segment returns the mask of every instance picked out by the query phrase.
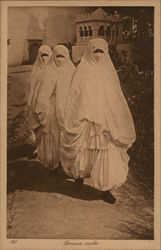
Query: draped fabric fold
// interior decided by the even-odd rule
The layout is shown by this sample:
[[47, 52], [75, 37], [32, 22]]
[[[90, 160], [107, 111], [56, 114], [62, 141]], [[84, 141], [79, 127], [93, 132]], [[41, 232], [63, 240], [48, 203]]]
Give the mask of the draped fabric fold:
[[[75, 70], [75, 67], [70, 58], [68, 49], [64, 46], [62, 45], [58, 45], [54, 48], [53, 55], [55, 63], [57, 66], [58, 74], [57, 81], [56, 100], [56, 107], [57, 117], [59, 124], [60, 128], [64, 127], [64, 112], [66, 105], [66, 100], [67, 98], [70, 85], [70, 82], [73, 74]], [[58, 56], [63, 56], [61, 57]]]
[[[60, 131], [63, 126], [64, 120], [64, 112], [65, 102], [67, 97], [68, 91], [69, 86], [72, 75], [75, 68], [70, 59], [68, 50], [64, 45], [59, 45], [54, 48], [52, 56], [52, 64], [49, 64], [46, 69], [40, 82], [38, 93], [34, 108], [35, 112], [38, 116], [41, 123], [43, 127], [43, 131], [41, 140], [37, 148], [38, 157], [43, 166], [53, 169], [59, 166], [60, 156]], [[57, 54], [63, 59], [61, 63], [57, 64]]]
[[128, 165], [129, 157], [126, 150], [133, 145], [136, 137], [134, 125], [131, 113], [128, 106], [121, 89], [118, 76], [108, 53], [108, 46], [105, 40], [99, 38], [91, 39], [81, 61], [73, 75], [66, 104], [64, 122], [64, 129], [62, 134], [61, 159], [64, 170], [67, 174], [75, 179], [90, 177], [92, 182], [91, 185], [97, 189], [104, 191], [117, 187], [123, 184], [126, 180], [128, 172]]
[[[62, 147], [62, 152], [68, 148], [70, 158], [75, 155], [81, 144], [81, 136], [80, 136], [85, 125], [85, 120], [91, 121], [101, 126], [102, 130], [107, 131], [110, 135], [112, 140], [121, 144], [125, 144], [129, 148], [136, 139], [134, 123], [128, 106], [121, 89], [119, 79], [113, 65], [108, 52], [108, 44], [102, 39], [98, 39], [91, 40], [75, 73], [72, 80], [67, 102], [65, 113], [65, 122], [66, 134], [64, 138], [64, 150]], [[98, 48], [104, 51], [104, 55], [101, 62], [97, 63], [92, 52]]]
[[[57, 77], [58, 71], [57, 73], [57, 69], [54, 63], [52, 65], [48, 65], [41, 79], [38, 91], [37, 92], [37, 99], [35, 100], [34, 107], [35, 112], [38, 116], [41, 124], [47, 128], [48, 127], [46, 123], [47, 123], [48, 117], [50, 112], [52, 100], [54, 98], [56, 98]], [[56, 105], [55, 102], [54, 105]]]
[[[46, 45], [43, 45], [39, 48], [38, 53], [35, 62], [32, 69], [31, 75], [29, 81], [29, 87], [26, 96], [26, 101], [29, 112], [28, 117], [29, 128], [33, 129], [37, 127], [40, 126], [40, 122], [38, 117], [36, 113], [35, 112], [35, 105], [37, 101], [39, 91], [40, 87], [40, 83], [47, 66], [52, 64], [52, 51], [50, 47]], [[46, 64], [46, 66], [43, 62], [42, 57], [43, 54], [45, 54], [48, 56], [48, 60]]]

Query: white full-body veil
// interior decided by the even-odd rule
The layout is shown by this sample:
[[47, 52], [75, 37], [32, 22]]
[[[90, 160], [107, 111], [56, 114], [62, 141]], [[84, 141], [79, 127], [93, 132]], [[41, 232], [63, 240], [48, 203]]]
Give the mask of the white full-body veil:
[[[40, 83], [46, 68], [47, 66], [52, 64], [52, 51], [50, 47], [46, 45], [43, 45], [39, 48], [38, 53], [35, 62], [32, 69], [31, 75], [29, 81], [29, 86], [26, 97], [26, 101], [29, 112], [28, 115], [28, 123], [30, 128], [33, 129], [41, 125], [35, 111], [35, 106], [38, 98], [38, 94], [40, 90]], [[41, 55], [46, 54], [48, 55], [48, 61], [46, 65], [43, 63]]]
[[[67, 96], [70, 82], [73, 72], [75, 68], [71, 61], [70, 61], [68, 49], [64, 45], [59, 45], [54, 48], [52, 58], [53, 59], [52, 64], [47, 67], [45, 71], [41, 80], [37, 97], [35, 104], [35, 110], [43, 127], [43, 135], [40, 143], [37, 149], [38, 155], [40, 160], [43, 165], [52, 168], [58, 167], [60, 159], [59, 157], [60, 143], [60, 131], [63, 126], [64, 113], [65, 103]], [[63, 64], [58, 67], [56, 64], [56, 55], [58, 54], [64, 57]]]
[[[65, 112], [65, 124], [67, 134], [69, 133], [71, 139], [72, 135], [75, 143], [74, 147], [74, 151], [77, 152], [76, 141], [76, 136], [80, 137], [80, 132], [83, 127], [83, 120], [87, 119], [88, 120], [102, 126], [103, 130], [107, 131], [110, 135], [112, 140], [126, 145], [130, 147], [136, 138], [134, 125], [130, 110], [121, 89], [118, 76], [108, 53], [108, 47], [106, 42], [102, 39], [98, 38], [99, 39], [92, 39], [89, 43], [88, 47], [85, 52], [81, 61], [75, 72], [72, 80]], [[95, 60], [92, 52], [98, 48], [104, 50], [104, 60], [99, 65]], [[72, 141], [70, 139], [70, 145], [72, 146]], [[72, 157], [76, 154], [73, 152]], [[64, 147], [66, 143], [64, 140]], [[67, 147], [69, 147], [68, 142], [67, 143]]]
[[[65, 164], [69, 159], [76, 166], [81, 165], [80, 161], [80, 153], [82, 150], [85, 140], [86, 142], [86, 148], [90, 148], [90, 142], [94, 136], [97, 140], [99, 135], [105, 134], [109, 137], [111, 142], [114, 146], [123, 147], [127, 150], [132, 145], [135, 140], [135, 130], [133, 120], [128, 106], [121, 89], [118, 76], [108, 53], [108, 46], [105, 40], [99, 38], [91, 39], [81, 61], [74, 74], [71, 84], [65, 112], [65, 128], [63, 140], [63, 145], [61, 153], [64, 160], [64, 165], [68, 165], [68, 168], [72, 169], [72, 174], [76, 178], [78, 174], [79, 170], [76, 171], [69, 167], [69, 164]], [[97, 62], [93, 56], [93, 52], [98, 49], [102, 50], [104, 53], [101, 61]], [[95, 129], [89, 129], [89, 124], [94, 124]], [[93, 175], [99, 174], [99, 166]], [[98, 142], [95, 148], [101, 148], [101, 146], [98, 147]], [[111, 186], [115, 186], [114, 180]]]
[[70, 58], [68, 49], [63, 45], [58, 45], [54, 48], [53, 53], [54, 60], [56, 63], [56, 59], [57, 55], [59, 55], [63, 56], [63, 60], [59, 67], [57, 65], [57, 70], [58, 74], [57, 79], [56, 101], [56, 110], [59, 127], [62, 128], [64, 127], [64, 111], [66, 106], [66, 102], [68, 95], [69, 88], [70, 86], [70, 82], [73, 74], [75, 70], [75, 67]]

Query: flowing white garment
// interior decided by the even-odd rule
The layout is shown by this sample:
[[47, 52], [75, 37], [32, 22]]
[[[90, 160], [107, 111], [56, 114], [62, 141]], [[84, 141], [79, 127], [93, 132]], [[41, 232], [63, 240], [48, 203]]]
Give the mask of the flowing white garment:
[[[52, 60], [51, 58], [52, 52], [50, 47], [46, 45], [43, 45], [39, 48], [38, 53], [35, 62], [32, 69], [31, 75], [29, 81], [29, 88], [26, 96], [26, 100], [29, 113], [28, 114], [28, 124], [31, 129], [34, 129], [41, 125], [40, 124], [39, 120], [35, 112], [35, 103], [37, 99], [39, 89], [41, 80], [45, 70], [47, 66], [51, 64]], [[46, 65], [43, 63], [41, 55], [42, 56], [44, 54], [48, 55], [48, 61]]]
[[45, 73], [40, 84], [40, 87], [37, 100], [35, 104], [35, 111], [38, 117], [41, 124], [41, 126], [39, 130], [41, 130], [40, 137], [41, 135], [40, 141], [37, 147], [37, 151], [38, 157], [41, 163], [44, 167], [48, 167], [52, 169], [57, 168], [59, 164], [60, 159], [59, 152], [59, 143], [60, 139], [58, 121], [57, 122], [56, 111], [56, 86], [57, 71], [53, 64], [47, 68]]
[[[38, 96], [35, 106], [36, 113], [38, 116], [40, 121], [43, 126], [43, 130], [42, 137], [40, 143], [37, 148], [38, 157], [43, 165], [47, 167], [54, 168], [58, 167], [60, 159], [60, 130], [63, 125], [64, 121], [63, 122], [64, 116], [64, 107], [66, 99], [71, 78], [74, 70], [74, 66], [70, 60], [69, 56], [69, 52], [65, 46], [59, 45], [54, 48], [53, 55], [53, 64], [48, 66], [43, 76], [43, 78], [40, 84]], [[62, 64], [56, 65], [56, 55], [62, 56], [64, 59]]]
[[[108, 53], [108, 46], [105, 40], [99, 38], [91, 40], [73, 77], [66, 106], [65, 115], [65, 129], [63, 133], [63, 142], [61, 150], [61, 158], [65, 172], [75, 178], [81, 177], [84, 178], [90, 176], [94, 187], [101, 190], [107, 190], [121, 185], [126, 180], [128, 171], [128, 162], [129, 158], [126, 152], [135, 140], [135, 130], [132, 117], [126, 101], [122, 92], [117, 74]], [[103, 51], [103, 55], [99, 61], [96, 60], [93, 52], [97, 50]]]
[[[61, 45], [57, 45], [54, 49], [53, 53], [55, 64], [57, 65], [58, 73], [57, 81], [56, 100], [56, 110], [59, 127], [62, 128], [64, 127], [64, 111], [66, 106], [66, 102], [68, 95], [69, 88], [70, 86], [70, 82], [73, 74], [75, 70], [75, 67], [72, 62], [70, 58], [68, 49], [65, 46]], [[61, 59], [57, 59], [57, 56], [58, 56], [58, 58], [62, 58]], [[61, 57], [59, 57], [59, 56], [63, 56]], [[59, 62], [56, 61], [59, 60]], [[59, 65], [56, 64], [60, 63], [59, 64]]]

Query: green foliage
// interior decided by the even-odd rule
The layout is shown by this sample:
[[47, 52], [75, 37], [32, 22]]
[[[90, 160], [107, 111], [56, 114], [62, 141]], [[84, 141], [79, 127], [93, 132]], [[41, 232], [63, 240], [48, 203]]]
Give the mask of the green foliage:
[[130, 157], [131, 159], [130, 164], [133, 169], [133, 173], [146, 185], [151, 189], [153, 188], [154, 164], [154, 107], [153, 100], [154, 102], [153, 93], [153, 81], [154, 83], [153, 75], [153, 71], [145, 71], [139, 72], [137, 65], [129, 66], [131, 65], [124, 65], [120, 66], [118, 72], [121, 83], [122, 89], [127, 101], [133, 116], [136, 132], [136, 141], [133, 146], [129, 151]]

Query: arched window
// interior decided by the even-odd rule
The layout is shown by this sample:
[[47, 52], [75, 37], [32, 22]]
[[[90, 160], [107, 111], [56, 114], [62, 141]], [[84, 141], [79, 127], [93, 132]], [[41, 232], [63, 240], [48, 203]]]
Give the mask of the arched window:
[[99, 36], [104, 36], [105, 32], [104, 31], [104, 26], [102, 24], [99, 28], [98, 33]]
[[88, 34], [88, 31], [86, 25], [84, 28], [84, 34], [87, 38]]
[[111, 26], [107, 26], [106, 32], [106, 36], [108, 36], [108, 38], [111, 34]]
[[81, 26], [79, 30], [80, 34], [80, 37], [83, 37], [83, 30]]
[[89, 27], [89, 36], [93, 36], [93, 31], [90, 25]]

